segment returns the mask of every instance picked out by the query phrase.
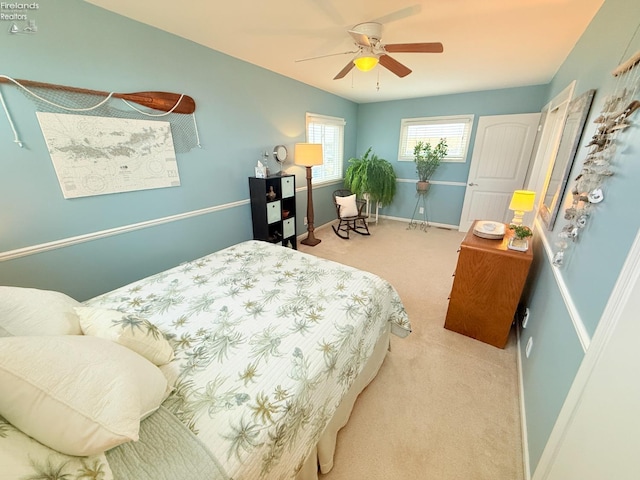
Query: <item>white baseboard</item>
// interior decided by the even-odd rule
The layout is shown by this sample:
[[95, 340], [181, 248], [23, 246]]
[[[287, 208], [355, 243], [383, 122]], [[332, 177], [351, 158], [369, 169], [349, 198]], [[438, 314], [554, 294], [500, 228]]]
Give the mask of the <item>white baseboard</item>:
[[524, 397], [524, 388], [522, 366], [522, 352], [520, 338], [520, 332], [519, 325], [515, 325], [517, 338], [517, 367], [519, 391], [520, 414], [521, 424], [521, 438], [522, 446], [523, 468], [524, 480], [531, 480], [530, 463], [526, 417]]
[[[454, 225], [438, 223], [429, 221], [429, 225], [439, 228], [454, 230], [459, 231], [459, 225]], [[379, 215], [379, 219], [380, 218], [398, 221], [406, 223], [410, 223], [411, 219], [406, 218], [402, 217], [397, 217], [386, 215]], [[375, 224], [375, 222], [369, 221], [369, 224]]]

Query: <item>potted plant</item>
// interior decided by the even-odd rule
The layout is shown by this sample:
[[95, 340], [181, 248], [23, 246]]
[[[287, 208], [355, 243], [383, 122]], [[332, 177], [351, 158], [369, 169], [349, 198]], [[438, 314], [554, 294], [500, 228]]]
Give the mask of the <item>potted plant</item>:
[[443, 137], [435, 147], [430, 143], [421, 141], [416, 144], [414, 148], [414, 160], [416, 164], [416, 170], [419, 180], [416, 187], [419, 192], [426, 192], [430, 185], [429, 180], [440, 164], [442, 159], [447, 155], [447, 145], [446, 141]]
[[388, 205], [392, 202], [396, 191], [396, 174], [390, 162], [377, 156], [376, 154], [372, 153], [372, 147], [370, 147], [361, 158], [351, 158], [345, 174], [344, 186], [358, 196], [368, 195], [369, 200], [381, 206]]
[[521, 225], [511, 224], [509, 228], [514, 231], [514, 237], [509, 240], [508, 248], [515, 250], [522, 251], [526, 251], [528, 248], [528, 243], [527, 238], [533, 235], [531, 229], [527, 226]]

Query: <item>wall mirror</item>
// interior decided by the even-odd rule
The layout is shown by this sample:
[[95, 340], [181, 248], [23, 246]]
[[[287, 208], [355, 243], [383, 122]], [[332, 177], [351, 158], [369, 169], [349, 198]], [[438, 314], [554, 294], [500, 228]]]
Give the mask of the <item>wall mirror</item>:
[[571, 101], [568, 106], [567, 115], [549, 181], [542, 196], [543, 200], [540, 210], [540, 215], [549, 230], [552, 230], [560, 210], [562, 197], [575, 159], [590, 107], [596, 90], [589, 90]]
[[275, 146], [273, 151], [273, 155], [276, 161], [281, 164], [286, 160], [288, 153], [286, 146], [282, 145], [279, 145]]

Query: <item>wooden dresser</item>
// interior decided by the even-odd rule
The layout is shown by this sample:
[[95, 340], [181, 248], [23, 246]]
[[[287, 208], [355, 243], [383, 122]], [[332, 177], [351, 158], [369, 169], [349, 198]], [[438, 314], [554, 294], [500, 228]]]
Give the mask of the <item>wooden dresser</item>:
[[454, 331], [500, 348], [506, 345], [511, 327], [532, 261], [531, 236], [529, 240], [529, 250], [524, 252], [507, 249], [508, 241], [514, 234], [506, 225], [506, 234], [502, 240], [489, 240], [473, 235], [473, 225], [461, 244], [454, 280], [444, 327], [449, 330]]

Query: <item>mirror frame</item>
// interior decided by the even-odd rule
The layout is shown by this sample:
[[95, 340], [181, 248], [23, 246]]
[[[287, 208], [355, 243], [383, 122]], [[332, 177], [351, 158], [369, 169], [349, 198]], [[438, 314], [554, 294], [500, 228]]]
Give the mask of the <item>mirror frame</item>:
[[284, 163], [288, 155], [288, 151], [285, 145], [276, 145], [273, 151], [273, 155], [275, 159], [278, 163]]
[[558, 148], [553, 164], [549, 180], [542, 194], [542, 200], [539, 213], [548, 230], [552, 230], [555, 224], [561, 206], [561, 202], [578, 149], [589, 111], [596, 91], [592, 89], [573, 99], [569, 104], [566, 118]]

